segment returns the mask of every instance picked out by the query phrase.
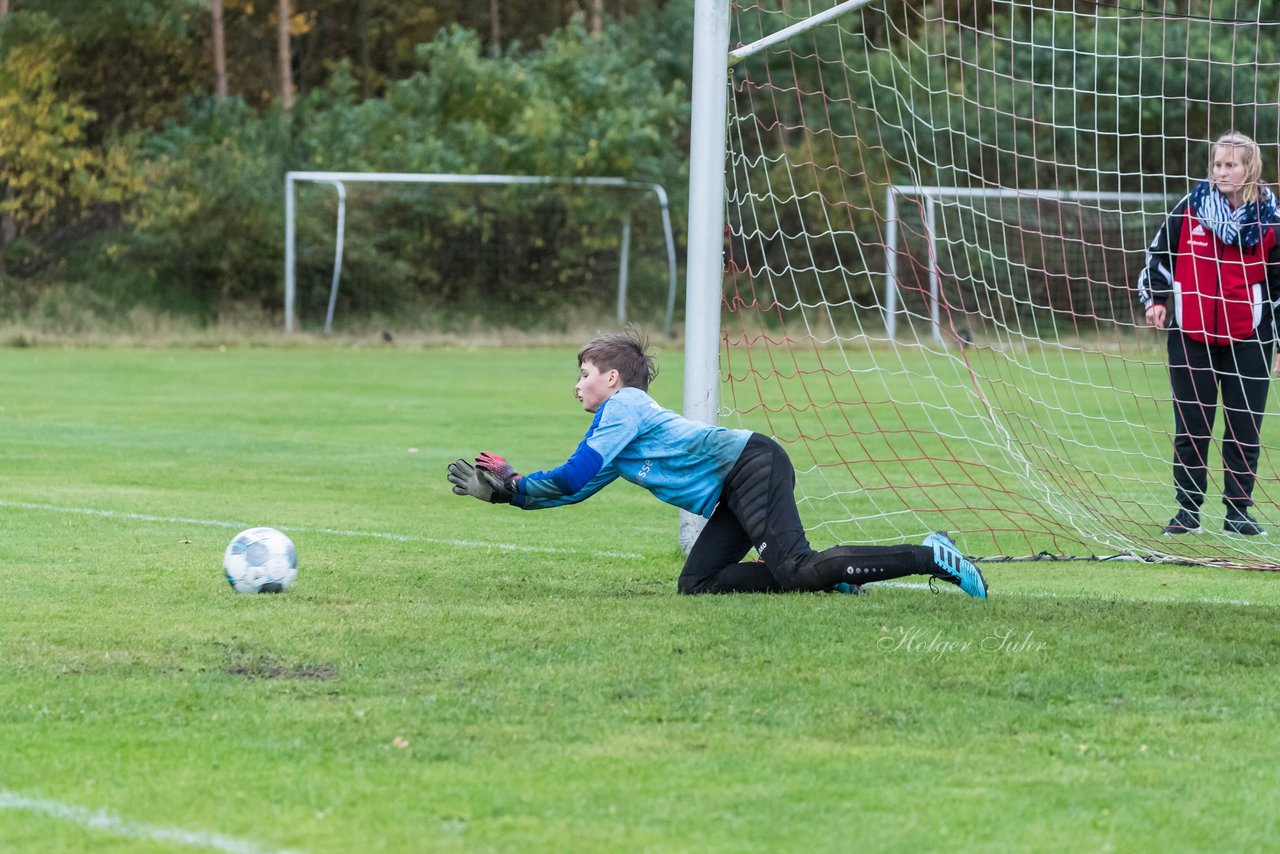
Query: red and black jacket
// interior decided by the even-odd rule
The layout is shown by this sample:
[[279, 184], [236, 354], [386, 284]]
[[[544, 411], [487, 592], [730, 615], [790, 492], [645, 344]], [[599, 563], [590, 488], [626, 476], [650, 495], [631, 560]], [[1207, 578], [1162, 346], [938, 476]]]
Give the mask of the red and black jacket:
[[1273, 226], [1265, 227], [1259, 245], [1247, 248], [1225, 244], [1208, 226], [1200, 222], [1187, 196], [1175, 206], [1148, 248], [1147, 262], [1138, 280], [1139, 295], [1144, 308], [1173, 301], [1171, 328], [1178, 327], [1189, 337], [1211, 345], [1224, 345], [1253, 338], [1256, 329], [1264, 339], [1274, 335], [1274, 317], [1280, 297], [1280, 241]]

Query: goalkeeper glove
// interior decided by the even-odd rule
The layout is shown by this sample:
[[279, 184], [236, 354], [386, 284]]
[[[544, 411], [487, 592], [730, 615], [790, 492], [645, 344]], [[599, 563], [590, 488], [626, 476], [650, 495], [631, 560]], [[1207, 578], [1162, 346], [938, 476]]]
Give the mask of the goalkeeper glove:
[[476, 459], [476, 465], [482, 476], [489, 475], [493, 476], [484, 478], [496, 487], [499, 485], [509, 493], [515, 493], [521, 476], [515, 470], [502, 456], [487, 451], [482, 453]]
[[513, 494], [490, 476], [482, 477], [480, 472], [464, 459], [458, 459], [448, 465], [448, 479], [452, 486], [452, 491], [458, 495], [468, 495], [489, 503], [510, 503]]

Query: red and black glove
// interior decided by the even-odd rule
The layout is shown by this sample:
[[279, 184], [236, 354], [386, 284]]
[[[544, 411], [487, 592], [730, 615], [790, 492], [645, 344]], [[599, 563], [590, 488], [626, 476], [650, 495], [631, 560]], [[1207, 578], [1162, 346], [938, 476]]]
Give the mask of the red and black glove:
[[502, 456], [487, 451], [481, 453], [476, 459], [476, 467], [480, 474], [490, 480], [496, 489], [500, 488], [511, 495], [516, 493], [520, 475]]
[[452, 486], [452, 491], [458, 495], [468, 495], [489, 503], [510, 503], [513, 494], [504, 488], [491, 476], [480, 472], [464, 459], [458, 459], [448, 465], [448, 479]]

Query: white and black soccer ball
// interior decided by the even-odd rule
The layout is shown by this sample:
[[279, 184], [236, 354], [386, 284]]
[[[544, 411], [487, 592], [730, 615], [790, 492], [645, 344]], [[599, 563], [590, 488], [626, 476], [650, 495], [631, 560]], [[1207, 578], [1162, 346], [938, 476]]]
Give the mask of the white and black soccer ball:
[[223, 565], [227, 581], [237, 593], [279, 593], [289, 588], [296, 578], [298, 562], [296, 548], [291, 539], [278, 530], [268, 527], [254, 527], [241, 532], [232, 539], [225, 551]]

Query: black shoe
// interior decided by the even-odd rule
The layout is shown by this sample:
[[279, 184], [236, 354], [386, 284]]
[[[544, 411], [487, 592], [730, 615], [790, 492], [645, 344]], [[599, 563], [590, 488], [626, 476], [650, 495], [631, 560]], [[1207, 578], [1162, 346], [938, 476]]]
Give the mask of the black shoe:
[[1163, 529], [1163, 534], [1167, 536], [1199, 533], [1203, 531], [1200, 525], [1198, 513], [1182, 508]]
[[1243, 507], [1228, 507], [1223, 527], [1224, 532], [1247, 536], [1253, 536], [1266, 535], [1267, 531], [1258, 524]]

